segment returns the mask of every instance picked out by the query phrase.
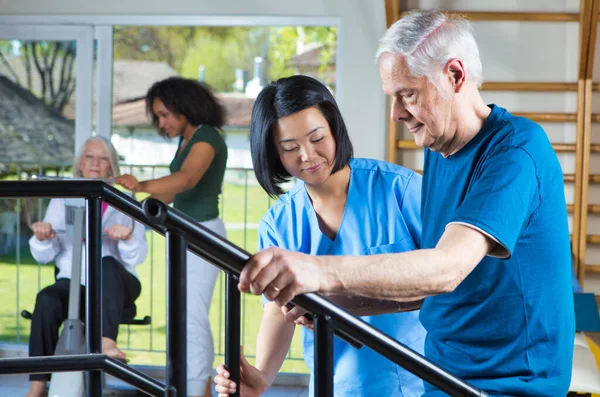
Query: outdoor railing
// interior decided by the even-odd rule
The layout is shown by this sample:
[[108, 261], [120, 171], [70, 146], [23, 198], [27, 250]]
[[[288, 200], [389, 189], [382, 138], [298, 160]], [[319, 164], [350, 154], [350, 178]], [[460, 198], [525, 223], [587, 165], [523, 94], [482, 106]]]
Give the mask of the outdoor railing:
[[[85, 307], [86, 355], [0, 359], [0, 374], [59, 372], [87, 370], [87, 396], [102, 396], [101, 371], [108, 372], [153, 396], [185, 396], [186, 384], [185, 343], [176, 343], [185, 340], [185, 251], [188, 245], [190, 250], [228, 273], [226, 329], [229, 330], [226, 342], [226, 363], [231, 373], [231, 379], [239, 383], [239, 293], [235, 286], [237, 277], [250, 256], [248, 252], [212, 232], [183, 214], [155, 200], [147, 200], [142, 208], [141, 204], [118, 190], [100, 181], [86, 180], [66, 181], [0, 181], [0, 197], [77, 197], [86, 199], [86, 260], [87, 266]], [[167, 377], [165, 385], [100, 353], [101, 349], [101, 314], [102, 292], [100, 288], [101, 272], [101, 204], [102, 200], [167, 237], [167, 308]], [[312, 293], [296, 297], [292, 302], [308, 310], [315, 318], [315, 397], [333, 396], [333, 357], [332, 340], [334, 332], [370, 348], [452, 396], [487, 396], [487, 394], [444, 370], [425, 358], [320, 295]]]
[[[142, 293], [136, 302], [138, 315], [152, 317], [152, 324], [142, 327], [120, 325], [118, 345], [132, 355], [132, 363], [144, 365], [163, 365], [166, 348], [164, 328], [166, 321], [166, 313], [164, 309], [164, 289], [153, 287], [164, 278], [164, 258], [160, 255], [164, 242], [163, 237], [149, 231], [147, 235], [149, 249], [147, 260], [136, 268], [142, 284]], [[16, 230], [11, 238], [16, 246], [8, 252], [2, 252], [3, 241], [0, 237], [0, 261], [8, 264], [3, 281], [7, 283], [11, 297], [5, 303], [11, 302], [12, 312], [5, 311], [2, 325], [5, 329], [0, 338], [0, 343], [16, 343], [19, 347], [27, 343], [29, 323], [20, 316], [23, 309], [32, 310], [36, 293], [53, 280], [53, 272], [50, 265], [25, 266], [29, 249], [25, 241], [30, 234], [19, 221], [15, 226]], [[256, 248], [258, 221], [273, 202], [262, 190], [256, 181], [253, 170], [245, 168], [228, 168], [220, 200], [220, 216], [224, 221], [229, 239], [250, 252], [254, 252]], [[260, 298], [243, 295], [240, 309], [242, 317], [241, 338], [246, 357], [254, 357], [253, 350], [258, 328], [253, 322], [260, 309]], [[216, 357], [224, 357], [225, 320], [223, 316], [226, 278], [220, 274], [215, 289], [211, 319]], [[70, 163], [11, 163], [13, 171], [11, 178], [26, 180], [32, 175], [70, 176]], [[121, 172], [134, 174], [141, 179], [151, 179], [169, 174], [168, 165], [147, 164], [143, 165], [120, 164]], [[286, 358], [285, 368], [289, 372], [306, 371], [303, 361], [300, 339], [296, 337]], [[32, 200], [30, 209], [32, 221], [44, 219], [45, 207], [40, 200]], [[10, 206], [15, 218], [25, 211], [24, 201], [11, 200]]]

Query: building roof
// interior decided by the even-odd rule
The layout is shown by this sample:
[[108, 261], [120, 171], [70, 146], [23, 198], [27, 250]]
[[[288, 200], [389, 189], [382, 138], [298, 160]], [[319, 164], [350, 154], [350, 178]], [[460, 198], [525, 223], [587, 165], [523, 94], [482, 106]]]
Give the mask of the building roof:
[[[231, 127], [249, 127], [251, 118], [252, 109], [255, 99], [249, 98], [242, 94], [232, 93], [215, 93], [216, 97], [225, 109], [226, 117], [225, 125]], [[146, 112], [146, 106], [144, 98], [130, 102], [117, 104], [113, 106], [113, 125], [122, 127], [151, 126], [151, 121]]]
[[149, 88], [156, 82], [177, 75], [174, 69], [166, 63], [162, 62], [146, 61], [124, 60], [115, 60], [113, 66], [113, 104], [118, 104], [139, 99], [144, 98]]
[[[310, 43], [305, 46], [304, 51], [292, 57], [289, 62], [289, 66], [300, 69], [311, 68], [319, 68], [321, 65], [321, 61], [320, 56], [324, 46], [320, 43]], [[336, 54], [334, 51], [333, 53], [328, 61], [328, 65], [332, 66], [336, 64]]]
[[2, 145], [0, 145], [0, 173], [5, 173], [9, 171], [9, 162], [13, 161], [42, 163], [43, 162], [60, 163], [69, 162], [73, 159], [74, 145], [74, 123], [49, 107], [42, 101], [25, 89], [16, 84], [5, 76], [0, 75], [0, 135], [2, 139]]

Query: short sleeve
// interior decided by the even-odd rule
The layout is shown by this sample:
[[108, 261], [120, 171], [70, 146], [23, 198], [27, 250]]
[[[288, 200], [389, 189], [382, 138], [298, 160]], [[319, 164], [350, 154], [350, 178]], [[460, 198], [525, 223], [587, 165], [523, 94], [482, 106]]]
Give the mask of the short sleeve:
[[540, 203], [539, 184], [534, 160], [525, 149], [518, 147], [506, 147], [491, 155], [486, 159], [480, 172], [475, 177], [463, 201], [457, 210], [450, 223], [460, 223], [472, 226], [493, 238], [505, 249], [492, 255], [510, 258], [522, 229]]
[[219, 131], [215, 128], [211, 126], [204, 126], [196, 133], [195, 133], [191, 142], [193, 144], [201, 142], [205, 142], [212, 146], [216, 154], [220, 151], [222, 147], [222, 143], [223, 139]]
[[405, 187], [405, 188], [400, 199], [401, 203], [401, 211], [405, 222], [409, 230], [417, 248], [417, 249], [421, 248], [422, 224], [421, 215], [421, 194], [422, 178], [418, 173], [413, 173]]
[[[279, 245], [277, 241], [275, 231], [271, 225], [263, 218], [260, 222], [258, 228], [258, 249], [259, 251], [272, 246], [278, 247]], [[270, 302], [263, 294], [262, 297], [262, 302], [263, 306]]]
[[280, 245], [277, 240], [275, 231], [271, 224], [264, 218], [260, 222], [258, 228], [258, 251], [262, 250], [269, 247], [274, 246], [279, 247]]

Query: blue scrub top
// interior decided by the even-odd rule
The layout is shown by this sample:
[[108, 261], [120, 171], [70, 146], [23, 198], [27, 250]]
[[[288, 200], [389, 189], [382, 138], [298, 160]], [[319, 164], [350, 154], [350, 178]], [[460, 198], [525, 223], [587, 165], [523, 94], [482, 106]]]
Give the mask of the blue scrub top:
[[[420, 248], [421, 242], [420, 200], [421, 194], [421, 176], [400, 166], [370, 159], [351, 159], [350, 164], [351, 172], [345, 211], [336, 237], [333, 241], [321, 232], [315, 212], [303, 182], [299, 182], [274, 205], [263, 218], [259, 226], [259, 249], [274, 246], [314, 255], [370, 255], [408, 251]], [[355, 349], [335, 337], [334, 344], [334, 388], [336, 396], [411, 396], [420, 396], [424, 390], [423, 382], [417, 377], [368, 348]], [[422, 354], [425, 332], [418, 319], [419, 311], [362, 317], [363, 320]], [[306, 365], [313, 373], [313, 332], [303, 329], [303, 348]]]

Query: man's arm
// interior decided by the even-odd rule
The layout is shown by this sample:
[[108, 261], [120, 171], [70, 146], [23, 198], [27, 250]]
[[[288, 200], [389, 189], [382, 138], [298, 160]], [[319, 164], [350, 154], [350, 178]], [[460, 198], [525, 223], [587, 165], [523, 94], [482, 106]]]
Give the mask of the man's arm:
[[418, 250], [396, 254], [389, 254], [366, 257], [352, 257], [348, 256], [339, 258], [325, 257], [319, 264], [322, 270], [324, 283], [321, 290], [327, 292], [365, 296], [373, 298], [406, 301], [453, 291], [468, 275], [496, 244], [482, 233], [468, 226], [459, 224], [449, 224], [435, 248]]
[[450, 224], [435, 248], [411, 251], [403, 253], [366, 256], [311, 256], [272, 248], [259, 252], [250, 259], [244, 268], [240, 277], [239, 287], [241, 291], [257, 294], [265, 293], [266, 297], [281, 306], [287, 304], [294, 296], [309, 292], [319, 292], [361, 296], [372, 298], [407, 302], [419, 300], [425, 297], [453, 291], [496, 244], [482, 233], [463, 224]]

